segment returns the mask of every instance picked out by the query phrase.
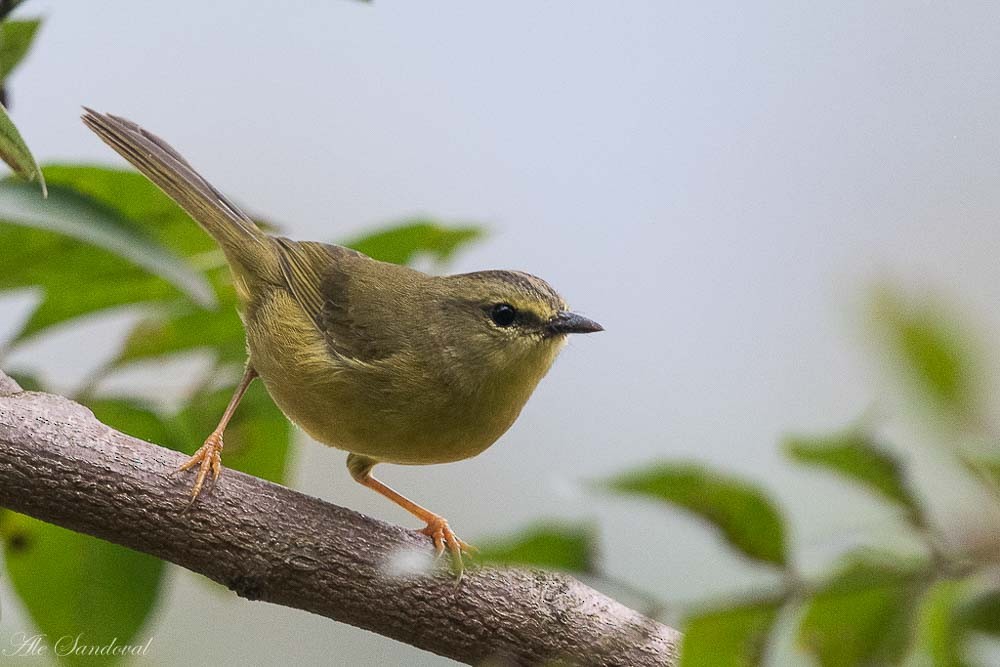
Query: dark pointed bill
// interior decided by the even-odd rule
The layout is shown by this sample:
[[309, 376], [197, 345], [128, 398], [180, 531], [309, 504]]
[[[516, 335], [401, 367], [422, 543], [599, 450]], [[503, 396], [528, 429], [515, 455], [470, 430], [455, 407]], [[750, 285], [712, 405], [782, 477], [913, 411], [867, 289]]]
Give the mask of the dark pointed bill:
[[603, 331], [603, 327], [595, 321], [578, 314], [566, 311], [561, 311], [548, 321], [546, 328], [546, 332], [550, 335], [555, 335], [577, 333], [589, 333]]

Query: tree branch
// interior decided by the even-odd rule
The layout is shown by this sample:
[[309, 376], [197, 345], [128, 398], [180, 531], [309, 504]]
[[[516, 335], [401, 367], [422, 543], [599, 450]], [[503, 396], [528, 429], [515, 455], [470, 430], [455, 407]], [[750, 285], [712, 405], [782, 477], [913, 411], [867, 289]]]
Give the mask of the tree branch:
[[427, 538], [234, 470], [226, 470], [216, 485], [187, 512], [188, 484], [167, 476], [186, 458], [181, 453], [135, 439], [99, 423], [87, 408], [59, 396], [25, 391], [0, 371], [0, 505], [76, 531], [92, 535], [173, 562], [227, 586], [241, 596], [302, 609], [360, 627], [466, 663], [499, 657], [519, 664], [534, 665], [559, 660], [574, 664], [646, 666], [675, 665], [679, 635], [673, 630], [634, 611], [567, 576], [519, 569], [473, 569], [457, 588], [449, 573], [396, 575], [388, 565], [404, 550], [431, 551]]

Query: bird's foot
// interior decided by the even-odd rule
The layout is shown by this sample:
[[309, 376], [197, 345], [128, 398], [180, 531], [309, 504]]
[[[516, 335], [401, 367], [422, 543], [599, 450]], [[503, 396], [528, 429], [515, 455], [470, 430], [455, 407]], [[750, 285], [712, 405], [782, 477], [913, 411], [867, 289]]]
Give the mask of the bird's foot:
[[203, 445], [183, 464], [176, 469], [172, 475], [198, 467], [198, 472], [191, 493], [191, 498], [187, 506], [190, 507], [198, 497], [210, 471], [213, 483], [217, 480], [222, 471], [221, 460], [221, 452], [223, 448], [222, 433], [214, 432], [208, 437]]
[[476, 553], [476, 548], [460, 539], [450, 527], [446, 519], [435, 514], [428, 522], [427, 526], [419, 531], [423, 534], [430, 536], [433, 540], [436, 553], [438, 558], [443, 554], [446, 546], [450, 553], [452, 560], [452, 568], [456, 575], [457, 581], [461, 581], [464, 570], [463, 553]]

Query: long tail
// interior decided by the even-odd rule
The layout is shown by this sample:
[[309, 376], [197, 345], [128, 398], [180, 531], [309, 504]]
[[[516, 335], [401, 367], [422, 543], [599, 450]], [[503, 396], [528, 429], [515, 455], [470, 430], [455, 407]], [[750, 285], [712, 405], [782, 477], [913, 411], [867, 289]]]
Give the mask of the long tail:
[[163, 140], [126, 119], [108, 114], [102, 114], [85, 107], [82, 121], [107, 144], [133, 165], [176, 202], [212, 236], [223, 250], [235, 273], [246, 278], [253, 276], [266, 280], [280, 277], [280, 265], [273, 242], [252, 220], [200, 175], [179, 153]]

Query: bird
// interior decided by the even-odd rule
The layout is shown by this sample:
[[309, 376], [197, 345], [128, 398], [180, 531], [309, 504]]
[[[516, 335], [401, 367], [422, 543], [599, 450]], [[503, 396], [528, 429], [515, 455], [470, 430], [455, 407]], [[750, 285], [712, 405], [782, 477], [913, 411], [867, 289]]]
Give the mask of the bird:
[[427, 524], [419, 531], [430, 537], [438, 557], [447, 549], [460, 580], [464, 555], [475, 549], [456, 535], [447, 520], [384, 484], [372, 472], [376, 464], [429, 465], [468, 459], [484, 451], [512, 426], [542, 377], [547, 373], [569, 335], [603, 331], [601, 324], [569, 310], [563, 298], [544, 280], [517, 270], [488, 270], [449, 275], [431, 275], [405, 266], [379, 261], [344, 246], [270, 236], [203, 177], [168, 143], [128, 119], [84, 108], [82, 119], [86, 126], [183, 208], [219, 245], [230, 267], [248, 352], [244, 373], [216, 428], [176, 473], [196, 469], [189, 502], [196, 501], [210, 474], [214, 484], [222, 470], [223, 433], [247, 388], [258, 377], [281, 412], [317, 442], [348, 452], [347, 467], [353, 479], [390, 500]]

